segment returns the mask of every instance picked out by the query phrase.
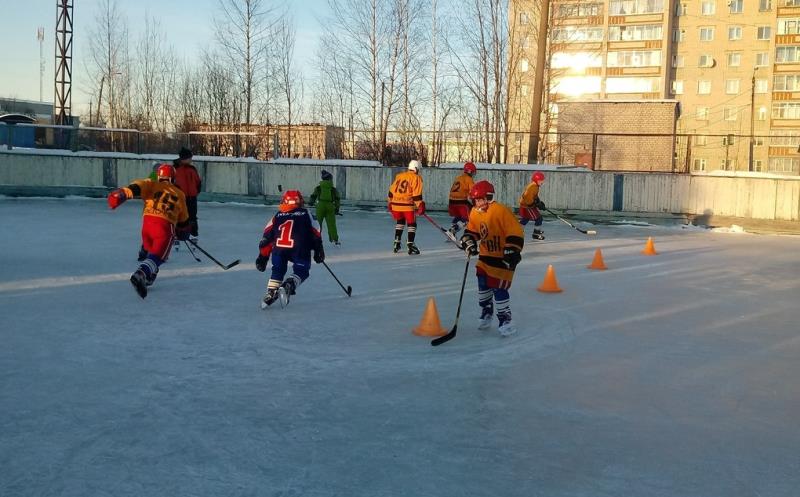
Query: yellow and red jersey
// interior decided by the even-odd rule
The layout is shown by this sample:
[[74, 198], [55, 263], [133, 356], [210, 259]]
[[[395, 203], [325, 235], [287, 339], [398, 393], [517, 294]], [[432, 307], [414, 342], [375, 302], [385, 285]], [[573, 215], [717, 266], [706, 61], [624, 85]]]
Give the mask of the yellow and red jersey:
[[409, 171], [398, 173], [390, 187], [388, 194], [388, 200], [392, 211], [397, 212], [404, 212], [415, 211], [417, 207], [422, 200], [423, 182], [422, 178], [416, 173]]
[[539, 186], [534, 182], [530, 182], [526, 187], [523, 193], [519, 199], [520, 208], [528, 208], [533, 206], [535, 200], [538, 196], [539, 190]]
[[463, 173], [456, 178], [451, 187], [449, 197], [449, 205], [471, 205], [469, 198], [469, 193], [474, 184], [474, 180], [469, 174]]
[[479, 259], [476, 267], [483, 270], [489, 277], [508, 282], [509, 287], [513, 277], [514, 271], [507, 268], [503, 261], [504, 249], [511, 248], [521, 252], [524, 244], [524, 233], [523, 228], [511, 210], [504, 205], [497, 202], [491, 202], [485, 211], [473, 208], [470, 214], [468, 223], [465, 230], [465, 234], [470, 234], [479, 240]]
[[143, 215], [157, 217], [165, 220], [174, 225], [188, 221], [189, 216], [184, 193], [175, 185], [171, 183], [154, 181], [147, 179], [136, 180], [123, 189], [127, 198], [141, 198], [144, 203]]

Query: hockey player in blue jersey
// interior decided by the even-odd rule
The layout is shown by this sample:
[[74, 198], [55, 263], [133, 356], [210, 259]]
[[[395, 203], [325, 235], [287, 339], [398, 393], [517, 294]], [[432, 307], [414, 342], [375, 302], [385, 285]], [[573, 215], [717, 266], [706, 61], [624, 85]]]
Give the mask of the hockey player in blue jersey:
[[[267, 292], [262, 301], [262, 310], [280, 298], [283, 307], [288, 304], [290, 297], [295, 294], [298, 286], [309, 277], [312, 249], [314, 253], [313, 260], [318, 264], [323, 262], [325, 258], [320, 231], [315, 225], [312, 217], [304, 206], [303, 196], [296, 190], [288, 190], [283, 194], [278, 213], [270, 220], [263, 232], [263, 236], [259, 244], [259, 254], [255, 263], [258, 271], [264, 272], [271, 254], [272, 258], [272, 271], [267, 286]], [[290, 261], [292, 265], [292, 273], [284, 280]]]

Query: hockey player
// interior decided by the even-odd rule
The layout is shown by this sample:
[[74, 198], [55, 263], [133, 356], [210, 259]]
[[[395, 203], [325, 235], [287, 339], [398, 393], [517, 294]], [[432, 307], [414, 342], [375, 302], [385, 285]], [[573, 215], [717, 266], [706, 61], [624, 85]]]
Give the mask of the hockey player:
[[396, 222], [393, 250], [396, 254], [400, 250], [402, 233], [405, 225], [408, 224], [407, 245], [408, 255], [420, 254], [418, 247], [414, 244], [417, 225], [415, 216], [425, 214], [425, 203], [422, 198], [423, 192], [423, 181], [419, 174], [420, 162], [412, 159], [408, 164], [407, 171], [398, 173], [389, 189], [388, 196], [389, 211]]
[[472, 206], [469, 200], [469, 193], [474, 184], [473, 176], [475, 175], [477, 170], [475, 164], [471, 162], [466, 162], [463, 167], [463, 173], [456, 178], [451, 187], [449, 197], [448, 214], [453, 217], [452, 226], [448, 231], [454, 236], [461, 229], [466, 225], [469, 217], [469, 213]]
[[176, 236], [182, 240], [188, 239], [190, 231], [189, 216], [184, 194], [174, 183], [175, 169], [171, 164], [161, 164], [157, 169], [157, 181], [152, 181], [148, 178], [136, 180], [126, 187], [113, 190], [108, 196], [107, 200], [111, 209], [115, 209], [127, 200], [133, 198], [141, 198], [144, 203], [142, 231], [142, 246], [147, 253], [130, 279], [140, 298], [147, 297], [147, 288], [154, 283], [160, 267], [167, 259]]
[[333, 186], [332, 179], [332, 174], [325, 170], [321, 170], [321, 182], [314, 190], [310, 198], [309, 206], [313, 206], [318, 202], [316, 209], [316, 218], [318, 223], [325, 221], [328, 233], [329, 241], [336, 246], [340, 246], [335, 216], [340, 214], [340, 197], [337, 189]]
[[197, 198], [201, 189], [202, 182], [196, 168], [192, 163], [192, 159], [193, 155], [190, 149], [183, 147], [179, 152], [179, 157], [173, 161], [176, 171], [175, 184], [184, 192], [190, 219], [189, 218], [191, 236], [196, 238], [198, 234], [197, 207]]
[[[272, 271], [267, 286], [267, 291], [262, 301], [261, 308], [264, 309], [280, 298], [283, 306], [288, 304], [290, 297], [295, 294], [298, 286], [309, 277], [311, 251], [314, 251], [313, 260], [317, 263], [322, 263], [325, 258], [320, 231], [315, 227], [313, 219], [304, 205], [303, 197], [298, 190], [287, 190], [282, 197], [278, 212], [265, 227], [259, 246], [259, 254], [255, 263], [257, 271], [264, 272], [270, 256], [272, 256]], [[284, 280], [289, 262], [292, 262], [292, 274]]]
[[485, 330], [491, 327], [493, 314], [495, 310], [499, 321], [499, 334], [504, 337], [516, 333], [516, 328], [512, 321], [509, 292], [516, 267], [521, 260], [521, 252], [524, 242], [524, 231], [517, 219], [509, 208], [494, 201], [494, 188], [492, 184], [484, 180], [476, 183], [470, 191], [470, 196], [474, 202], [464, 234], [461, 238], [461, 247], [469, 254], [479, 256], [476, 268], [479, 303], [481, 310], [479, 329]]
[[534, 220], [534, 227], [532, 235], [532, 239], [541, 240], [545, 239], [543, 232], [539, 227], [542, 225], [543, 218], [540, 210], [544, 210], [546, 207], [543, 201], [539, 197], [540, 186], [546, 178], [542, 172], [537, 171], [532, 174], [532, 180], [526, 187], [519, 200], [519, 208], [520, 222], [524, 227], [530, 220]]

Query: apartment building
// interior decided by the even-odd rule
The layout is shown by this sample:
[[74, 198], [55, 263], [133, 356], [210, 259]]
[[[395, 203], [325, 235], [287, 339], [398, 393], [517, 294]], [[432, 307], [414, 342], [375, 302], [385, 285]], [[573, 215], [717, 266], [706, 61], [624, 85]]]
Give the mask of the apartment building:
[[[692, 170], [736, 170], [800, 174], [800, 0], [550, 0], [547, 60], [545, 75], [547, 108], [553, 111], [546, 126], [552, 131], [569, 132], [558, 125], [557, 104], [577, 100], [616, 100], [651, 102], [676, 99], [679, 110], [674, 129], [681, 136], [675, 140], [674, 159]], [[525, 109], [529, 109], [538, 41], [524, 46], [514, 43], [509, 55], [527, 61], [510, 80], [519, 82], [510, 97], [522, 123], [526, 119]], [[540, 3], [529, 0], [510, 0], [511, 31], [538, 26]], [[637, 129], [637, 123], [630, 123], [630, 130]]]

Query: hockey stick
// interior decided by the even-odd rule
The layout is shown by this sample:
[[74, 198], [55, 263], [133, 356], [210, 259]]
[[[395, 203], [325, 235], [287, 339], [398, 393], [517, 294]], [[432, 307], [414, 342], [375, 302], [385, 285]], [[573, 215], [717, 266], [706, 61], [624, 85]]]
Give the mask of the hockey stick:
[[560, 216], [549, 209], [545, 208], [546, 211], [560, 220], [569, 226], [584, 234], [591, 235], [595, 235], [598, 233], [594, 230], [585, 230], [578, 227], [574, 225]]
[[339, 285], [347, 295], [349, 297], [350, 297], [352, 292], [352, 288], [348, 285], [347, 287], [344, 286], [336, 276], [327, 264], [323, 261], [321, 262], [324, 266], [333, 277]]
[[202, 262], [196, 255], [191, 247], [186, 240], [183, 240], [183, 241], [187, 248], [189, 252], [192, 256], [197, 262]]
[[459, 244], [455, 237], [452, 233], [445, 229], [432, 219], [427, 213], [423, 213], [422, 216], [430, 222], [433, 226], [437, 228], [451, 241], [459, 247]]
[[193, 245], [211, 260], [218, 265], [224, 270], [227, 270], [239, 264], [241, 260], [237, 259], [229, 264], [225, 265], [220, 262], [207, 252], [195, 242], [190, 239], [189, 242]]
[[467, 259], [462, 282], [456, 316], [455, 323], [450, 332], [443, 336], [437, 338], [431, 341], [431, 346], [438, 346], [452, 339], [456, 336], [461, 307], [463, 299], [464, 290], [470, 262], [470, 255], [467, 255]]

